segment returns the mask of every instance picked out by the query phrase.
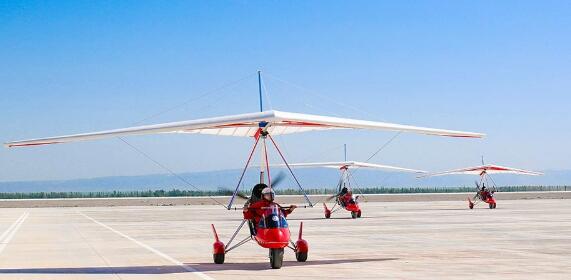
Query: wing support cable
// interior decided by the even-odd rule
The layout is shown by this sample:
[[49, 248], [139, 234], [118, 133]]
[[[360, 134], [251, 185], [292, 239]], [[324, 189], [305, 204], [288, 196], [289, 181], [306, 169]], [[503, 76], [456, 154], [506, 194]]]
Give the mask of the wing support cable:
[[[166, 171], [170, 174], [178, 179], [184, 183], [188, 186], [194, 189], [200, 191], [204, 191], [192, 184], [187, 180], [156, 160], [154, 159], [144, 152], [128, 142], [121, 137], [116, 137], [137, 152], [146, 158], [154, 163], [158, 166]], [[207, 195], [207, 197], [214, 201], [217, 204], [223, 206], [221, 207], [226, 207], [225, 205], [213, 197], [209, 195]]]

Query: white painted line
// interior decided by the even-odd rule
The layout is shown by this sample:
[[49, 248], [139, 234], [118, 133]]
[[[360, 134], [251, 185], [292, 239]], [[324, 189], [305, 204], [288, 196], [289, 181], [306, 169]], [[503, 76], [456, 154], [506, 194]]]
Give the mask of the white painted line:
[[26, 214], [24, 213], [1, 235], [0, 236], [0, 242], [6, 237], [19, 222], [24, 216]]
[[131, 241], [144, 248], [176, 265], [177, 265], [199, 277], [206, 280], [213, 280], [215, 279], [182, 262], [177, 260], [170, 256], [152, 247], [133, 238], [98, 221], [81, 212], [77, 212], [81, 215], [95, 223], [123, 237]]
[[28, 213], [26, 212], [19, 217], [1, 236], [0, 234], [0, 254], [1, 254], [7, 245], [12, 239], [13, 238], [20, 227], [24, 222], [28, 216]]

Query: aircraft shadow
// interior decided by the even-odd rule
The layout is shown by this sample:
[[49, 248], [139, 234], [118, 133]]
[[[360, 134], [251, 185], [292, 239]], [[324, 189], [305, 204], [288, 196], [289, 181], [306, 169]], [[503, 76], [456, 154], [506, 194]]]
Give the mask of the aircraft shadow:
[[467, 207], [462, 207], [464, 208], [432, 208], [429, 210], [449, 211], [453, 211], [466, 210], [472, 210]]
[[[159, 266], [134, 266], [112, 267], [91, 267], [57, 268], [28, 268], [6, 269], [0, 269], [0, 274], [91, 274], [95, 275], [102, 274], [162, 274], [185, 273], [192, 273], [177, 265], [163, 265]], [[249, 271], [270, 270], [269, 262], [246, 263], [227, 263], [223, 264], [203, 263], [187, 263], [187, 265], [201, 272], [217, 271], [236, 270]], [[330, 265], [348, 263], [375, 262], [384, 261], [399, 260], [396, 258], [364, 258], [360, 259], [317, 260], [311, 260], [306, 262], [284, 261], [283, 268], [301, 266], [324, 265]]]
[[327, 218], [323, 217], [315, 218], [299, 218], [295, 219], [293, 218], [289, 218], [286, 220], [291, 221], [295, 221], [314, 220], [350, 220], [369, 219], [374, 219], [377, 217], [370, 217], [368, 216], [364, 217], [364, 216], [355, 219], [349, 216], [350, 217], [335, 217]]
[[[209, 263], [189, 263], [188, 265], [196, 268], [202, 272], [234, 270], [249, 271], [271, 270], [268, 260], [263, 262], [249, 263], [227, 263], [220, 265]], [[360, 258], [358, 259], [347, 259], [325, 260], [309, 260], [305, 262], [289, 261], [284, 261], [282, 269], [289, 267], [320, 265], [330, 265], [350, 263], [377, 262], [398, 260], [398, 258]]]

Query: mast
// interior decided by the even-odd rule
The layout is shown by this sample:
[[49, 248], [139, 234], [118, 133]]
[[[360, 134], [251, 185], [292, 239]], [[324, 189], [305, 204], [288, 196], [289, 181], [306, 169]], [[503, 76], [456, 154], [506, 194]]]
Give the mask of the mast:
[[262, 95], [261, 74], [261, 70], [259, 70], [257, 71], [258, 77], [259, 94], [259, 98], [260, 112], [264, 111], [263, 110], [263, 102]]
[[[264, 184], [265, 180], [264, 175], [265, 177], [265, 171], [267, 168], [266, 163], [267, 153], [267, 149], [265, 141], [266, 137], [263, 133], [259, 136], [262, 137], [263, 146], [261, 150], [260, 156], [260, 184]], [[261, 70], [257, 70], [258, 78], [258, 86], [259, 100], [260, 112], [263, 112], [263, 101], [261, 75]], [[268, 182], [269, 184], [269, 179]]]

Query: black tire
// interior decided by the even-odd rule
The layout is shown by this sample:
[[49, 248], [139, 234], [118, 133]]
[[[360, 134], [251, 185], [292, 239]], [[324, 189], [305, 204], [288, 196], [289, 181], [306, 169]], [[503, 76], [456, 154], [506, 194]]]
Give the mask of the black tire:
[[308, 256], [308, 252], [296, 252], [296, 260], [299, 262], [304, 262], [306, 261]]
[[225, 254], [213, 254], [213, 259], [215, 264], [223, 264], [225, 259]]
[[492, 203], [490, 203], [489, 206], [490, 209], [493, 209], [494, 208], [494, 204]]
[[361, 211], [358, 211], [357, 213], [357, 217], [360, 218], [361, 218]]
[[357, 218], [357, 212], [353, 212], [355, 211], [351, 212], [351, 215], [353, 219]]
[[495, 202], [493, 208], [496, 209], [497, 205]]
[[330, 213], [325, 213], [325, 218], [328, 219], [331, 217], [331, 213], [329, 212]]
[[474, 208], [474, 204], [472, 203], [470, 204], [469, 205], [469, 209], [473, 209]]
[[269, 249], [270, 264], [272, 269], [279, 269], [282, 267], [283, 261], [284, 249], [282, 248], [278, 248], [276, 249]]

